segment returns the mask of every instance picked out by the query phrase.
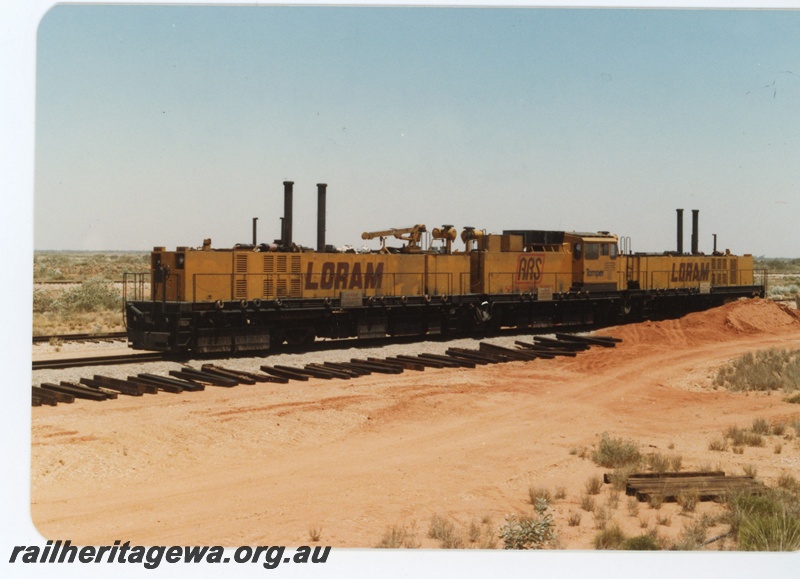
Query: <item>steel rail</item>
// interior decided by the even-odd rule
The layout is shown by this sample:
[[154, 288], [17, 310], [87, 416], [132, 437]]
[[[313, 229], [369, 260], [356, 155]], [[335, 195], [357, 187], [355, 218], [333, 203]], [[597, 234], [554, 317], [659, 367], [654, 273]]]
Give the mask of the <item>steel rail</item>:
[[125, 341], [127, 338], [127, 334], [124, 330], [120, 332], [96, 333], [53, 334], [55, 335], [41, 335], [32, 337], [32, 343], [38, 343], [49, 342], [52, 340], [57, 340], [63, 342], [100, 341]]
[[134, 354], [72, 358], [53, 360], [40, 360], [32, 362], [32, 370], [53, 369], [60, 369], [90, 366], [113, 365], [148, 362], [163, 361], [166, 357], [160, 353], [141, 353]]

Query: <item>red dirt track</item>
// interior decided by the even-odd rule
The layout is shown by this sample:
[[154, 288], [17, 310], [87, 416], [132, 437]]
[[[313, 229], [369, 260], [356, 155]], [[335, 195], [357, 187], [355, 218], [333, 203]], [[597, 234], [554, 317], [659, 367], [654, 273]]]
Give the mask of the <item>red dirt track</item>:
[[[575, 450], [596, 445], [602, 432], [639, 442], [643, 451], [681, 456], [684, 471], [709, 466], [740, 475], [745, 464], [757, 467], [759, 479], [770, 485], [784, 472], [800, 476], [799, 440], [770, 437], [764, 448], [746, 448], [743, 454], [709, 451], [708, 444], [730, 426], [749, 427], [755, 418], [788, 422], [800, 419], [800, 406], [783, 401], [783, 393], [732, 393], [712, 386], [716, 368], [741, 354], [765, 348], [800, 349], [800, 315], [796, 311], [763, 299], [736, 302], [677, 320], [614, 327], [598, 333], [624, 339], [615, 349], [594, 348], [573, 358], [508, 363], [471, 369], [410, 371], [398, 376], [372, 375], [353, 380], [209, 388], [200, 393], [168, 394], [32, 409], [32, 519], [45, 538], [69, 537], [75, 544], [110, 544], [121, 537], [136, 544], [308, 544], [310, 528], [321, 529], [321, 544], [348, 547], [375, 547], [389, 525], [403, 525], [415, 533], [422, 548], [439, 546], [426, 535], [433, 514], [445, 516], [464, 532], [473, 521], [488, 521], [495, 530], [509, 513], [530, 513], [528, 487], [564, 488], [566, 496], [553, 504], [561, 549], [588, 549], [596, 532], [592, 515], [579, 509], [586, 479], [605, 471]], [[672, 523], [657, 526], [661, 536], [676, 537], [688, 520], [674, 504], [657, 511], [642, 503], [637, 516], [628, 515], [624, 493], [613, 516], [628, 534], [642, 533], [642, 519], [652, 528], [669, 514]], [[567, 526], [568, 514], [582, 512], [580, 526]], [[704, 502], [698, 513], [720, 508]], [[596, 500], [602, 504], [610, 495], [605, 488]]]

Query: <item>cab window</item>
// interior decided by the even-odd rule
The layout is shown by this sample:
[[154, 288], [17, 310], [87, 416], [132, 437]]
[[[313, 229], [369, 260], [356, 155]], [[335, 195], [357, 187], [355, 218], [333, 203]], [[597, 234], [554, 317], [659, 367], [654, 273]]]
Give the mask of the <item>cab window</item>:
[[618, 249], [616, 244], [609, 244], [610, 252], [610, 258], [612, 259], [616, 259], [618, 255]]
[[596, 243], [586, 243], [585, 254], [585, 258], [588, 260], [595, 260], [599, 259], [600, 244]]
[[575, 260], [581, 259], [582, 255], [582, 244], [580, 243], [575, 243], [573, 251], [573, 256]]

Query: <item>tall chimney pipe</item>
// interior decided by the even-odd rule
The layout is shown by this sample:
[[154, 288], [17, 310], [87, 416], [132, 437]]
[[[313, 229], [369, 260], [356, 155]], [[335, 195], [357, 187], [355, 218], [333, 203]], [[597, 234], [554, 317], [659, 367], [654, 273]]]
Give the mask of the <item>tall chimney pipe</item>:
[[676, 209], [677, 215], [677, 253], [682, 255], [683, 251], [683, 209]]
[[284, 216], [282, 242], [284, 246], [289, 247], [292, 245], [293, 204], [293, 181], [284, 181]]
[[317, 183], [318, 193], [317, 239], [317, 252], [325, 252], [326, 222], [326, 192], [327, 184], [323, 183]]
[[257, 225], [258, 217], [254, 217], [252, 221], [252, 239], [253, 239], [252, 243], [254, 247], [257, 246]]
[[692, 246], [691, 251], [692, 255], [697, 255], [699, 252], [698, 248], [699, 240], [699, 210], [694, 209], [696, 210], [692, 210], [692, 235], [691, 242]]

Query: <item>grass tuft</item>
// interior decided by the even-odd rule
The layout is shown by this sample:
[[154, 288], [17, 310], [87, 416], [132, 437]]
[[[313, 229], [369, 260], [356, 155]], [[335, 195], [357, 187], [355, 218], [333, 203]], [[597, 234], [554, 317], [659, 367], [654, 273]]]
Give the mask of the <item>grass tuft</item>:
[[607, 433], [603, 433], [597, 450], [592, 453], [592, 460], [599, 465], [608, 468], [615, 468], [638, 465], [642, 463], [642, 455], [636, 442], [610, 437]]
[[590, 495], [595, 495], [599, 494], [602, 488], [603, 482], [599, 476], [596, 475], [591, 477], [586, 481], [585, 486], [586, 492]]
[[614, 549], [619, 549], [625, 540], [626, 538], [624, 534], [617, 523], [615, 522], [607, 525], [604, 529], [597, 533], [593, 539], [594, 548], [599, 550]]
[[398, 549], [402, 548], [411, 549], [420, 547], [420, 544], [413, 529], [409, 529], [404, 526], [394, 525], [386, 529], [380, 541], [375, 547], [380, 548]]
[[648, 533], [626, 539], [620, 544], [619, 548], [623, 550], [661, 550], [661, 547], [657, 538], [654, 534]]

